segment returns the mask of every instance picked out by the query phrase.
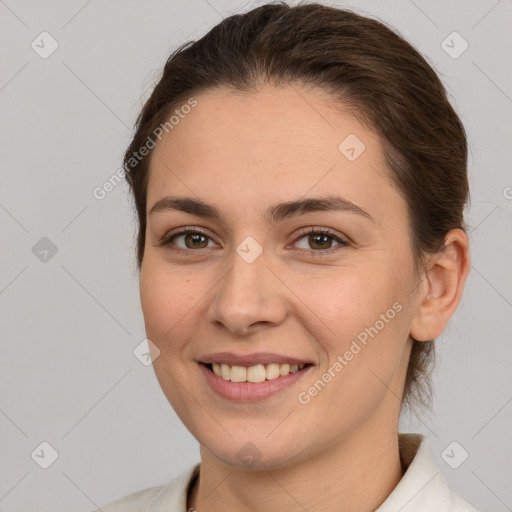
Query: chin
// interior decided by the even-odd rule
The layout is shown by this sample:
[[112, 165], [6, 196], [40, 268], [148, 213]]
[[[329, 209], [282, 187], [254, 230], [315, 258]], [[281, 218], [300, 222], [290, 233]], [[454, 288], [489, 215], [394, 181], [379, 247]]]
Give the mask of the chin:
[[289, 447], [281, 446], [275, 446], [275, 443], [267, 443], [264, 447], [261, 443], [244, 440], [246, 441], [238, 443], [236, 441], [230, 446], [208, 445], [210, 446], [201, 445], [201, 450], [205, 449], [209, 454], [227, 465], [242, 469], [243, 467], [249, 471], [264, 471], [273, 470], [285, 467], [292, 464], [297, 461], [298, 455], [295, 450], [290, 451]]
[[224, 423], [226, 429], [220, 436], [217, 430], [204, 431], [204, 421], [201, 428], [191, 432], [201, 445], [201, 456], [209, 454], [229, 466], [251, 470], [272, 470], [294, 464], [305, 456], [306, 448], [304, 444], [305, 437], [303, 432], [291, 432], [290, 428], [284, 429], [277, 436], [277, 430], [281, 428], [275, 421], [271, 424], [267, 421], [261, 429], [230, 428], [229, 424]]

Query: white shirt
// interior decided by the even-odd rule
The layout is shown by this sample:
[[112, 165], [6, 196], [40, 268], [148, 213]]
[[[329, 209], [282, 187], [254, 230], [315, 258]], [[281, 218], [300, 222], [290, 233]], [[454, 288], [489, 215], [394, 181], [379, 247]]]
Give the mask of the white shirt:
[[[431, 453], [427, 439], [419, 434], [399, 434], [399, 447], [401, 460], [406, 471], [399, 483], [385, 501], [375, 512], [477, 512], [474, 508], [457, 495], [451, 492]], [[186, 502], [189, 485], [199, 471], [200, 463], [190, 467], [180, 475], [164, 486], [149, 488], [129, 495], [102, 508], [102, 512], [187, 512]]]

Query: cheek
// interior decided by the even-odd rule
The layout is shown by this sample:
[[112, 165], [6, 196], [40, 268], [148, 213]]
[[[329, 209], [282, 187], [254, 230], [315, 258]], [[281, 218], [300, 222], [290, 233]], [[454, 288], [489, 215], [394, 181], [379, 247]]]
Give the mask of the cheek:
[[323, 286], [309, 289], [314, 291], [308, 294], [307, 307], [322, 319], [323, 331], [315, 333], [316, 341], [321, 344], [329, 361], [323, 361], [323, 371], [329, 368], [337, 375], [344, 375], [336, 381], [347, 391], [358, 389], [373, 394], [371, 383], [378, 384], [378, 378], [389, 383], [396, 371], [401, 371], [403, 352], [407, 338], [409, 317], [404, 291], [408, 285], [397, 275], [392, 276], [382, 272], [371, 274], [351, 268], [351, 271], [331, 280]]
[[[183, 391], [189, 378], [190, 365], [183, 363], [191, 359], [187, 353], [190, 348], [187, 342], [197, 322], [193, 316], [198, 314], [196, 308], [200, 307], [200, 293], [193, 294], [189, 289], [188, 280], [192, 283], [193, 279], [182, 275], [179, 269], [160, 264], [149, 256], [142, 265], [140, 276], [140, 297], [147, 337], [158, 347], [159, 354], [153, 363], [153, 369], [163, 392], [178, 415], [182, 418], [187, 418], [190, 414], [186, 395]], [[196, 287], [191, 289], [198, 290], [196, 282]]]
[[364, 272], [353, 269], [349, 270], [327, 280], [320, 286], [312, 287], [310, 282], [307, 286], [310, 291], [307, 296], [306, 302], [311, 311], [317, 312], [326, 327], [331, 332], [333, 340], [350, 340], [369, 327], [380, 321], [380, 316], [390, 310], [387, 317], [395, 317], [393, 306], [400, 298], [399, 288], [385, 276], [380, 273], [380, 278], [376, 278]]
[[197, 281], [192, 284], [191, 278], [182, 276], [179, 270], [159, 265], [148, 260], [143, 263], [140, 276], [140, 297], [147, 336], [152, 341], [162, 350], [177, 349], [186, 332], [190, 332], [191, 324], [196, 308], [200, 306], [201, 290], [199, 290]]

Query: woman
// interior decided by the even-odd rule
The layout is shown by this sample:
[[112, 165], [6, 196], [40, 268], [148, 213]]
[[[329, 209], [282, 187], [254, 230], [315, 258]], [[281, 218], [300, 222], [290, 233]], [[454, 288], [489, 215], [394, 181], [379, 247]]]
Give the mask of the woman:
[[138, 258], [141, 303], [156, 376], [168, 401], [200, 444], [201, 462], [165, 486], [142, 490], [101, 509], [105, 511], [329, 510], [344, 511], [470, 511], [475, 509], [449, 490], [422, 436], [397, 433], [402, 404], [414, 405], [428, 400], [428, 372], [435, 338], [441, 334], [460, 301], [470, 262], [462, 213], [468, 195], [466, 134], [436, 74], [412, 46], [383, 24], [348, 11], [314, 4], [290, 7], [280, 2], [225, 19], [197, 42], [185, 44], [169, 57], [161, 78], [138, 118], [136, 131], [123, 163], [139, 217]]

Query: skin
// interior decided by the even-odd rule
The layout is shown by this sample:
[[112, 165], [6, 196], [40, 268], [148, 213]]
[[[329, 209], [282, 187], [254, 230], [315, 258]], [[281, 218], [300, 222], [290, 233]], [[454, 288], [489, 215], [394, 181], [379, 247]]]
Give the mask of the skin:
[[[413, 337], [421, 342], [439, 336], [458, 305], [469, 266], [468, 239], [460, 229], [448, 232], [445, 251], [428, 257], [425, 269], [417, 273], [410, 244], [407, 205], [388, 178], [380, 138], [350, 114], [334, 108], [324, 92], [303, 86], [263, 87], [256, 92], [242, 94], [220, 89], [195, 96], [199, 104], [154, 148], [147, 194], [148, 214], [145, 252], [140, 275], [140, 292], [147, 336], [161, 352], [153, 364], [160, 386], [181, 420], [200, 443], [201, 461], [200, 477], [189, 498], [188, 506], [203, 512], [227, 510], [284, 511], [303, 507], [309, 511], [372, 511], [384, 501], [402, 477], [397, 437], [402, 391]], [[315, 366], [292, 387], [257, 403], [235, 403], [212, 392], [198, 366], [201, 356], [218, 350], [240, 353], [273, 352], [311, 361]], [[271, 224], [265, 217], [266, 208], [277, 203], [332, 194], [338, 194], [368, 212], [374, 221], [354, 212], [310, 212]], [[372, 325], [397, 302], [403, 307], [306, 406], [296, 398], [322, 376], [363, 330]], [[215, 204], [222, 214], [221, 221], [172, 210], [149, 214], [152, 205], [166, 195], [191, 197]], [[163, 246], [158, 239], [188, 227], [204, 228], [208, 235], [199, 249], [184, 235]], [[310, 227], [331, 228], [348, 247], [332, 238], [313, 246], [299, 230]], [[249, 235], [264, 249], [261, 255], [250, 265], [236, 253], [237, 246]], [[351, 133], [365, 143], [364, 153], [350, 162], [337, 147]], [[254, 467], [245, 466], [236, 453], [249, 442], [257, 448], [260, 458]]]

